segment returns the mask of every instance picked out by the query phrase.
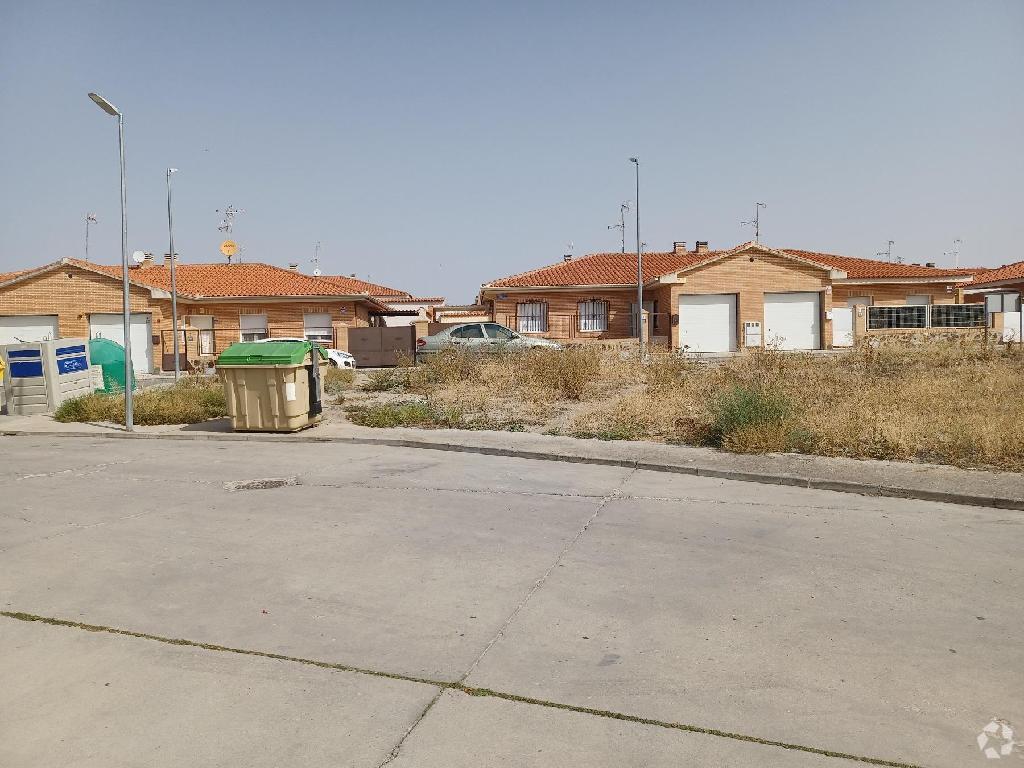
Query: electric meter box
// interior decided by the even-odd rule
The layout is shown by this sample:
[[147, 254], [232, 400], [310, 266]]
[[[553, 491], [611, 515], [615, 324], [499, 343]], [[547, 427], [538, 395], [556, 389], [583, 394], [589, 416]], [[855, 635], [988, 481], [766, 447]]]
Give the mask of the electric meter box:
[[48, 341], [0, 346], [0, 356], [6, 366], [4, 385], [8, 415], [27, 415], [54, 412], [65, 400], [91, 393], [93, 389], [89, 367], [88, 346], [86, 339], [61, 339]]
[[756, 321], [744, 322], [744, 347], [762, 347], [762, 336], [761, 323]]

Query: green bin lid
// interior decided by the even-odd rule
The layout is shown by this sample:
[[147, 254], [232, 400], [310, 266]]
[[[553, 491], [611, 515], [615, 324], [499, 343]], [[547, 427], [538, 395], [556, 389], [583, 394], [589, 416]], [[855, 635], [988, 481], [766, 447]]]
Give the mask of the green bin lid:
[[[217, 359], [217, 366], [274, 365], [302, 365], [306, 356], [312, 348], [312, 342], [280, 341], [278, 342], [244, 342], [236, 343], [227, 348]], [[320, 348], [321, 358], [326, 359], [326, 353]]]

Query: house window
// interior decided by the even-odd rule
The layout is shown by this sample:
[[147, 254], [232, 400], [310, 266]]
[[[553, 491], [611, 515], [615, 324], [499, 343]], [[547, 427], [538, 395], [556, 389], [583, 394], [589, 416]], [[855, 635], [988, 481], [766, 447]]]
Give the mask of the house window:
[[988, 294], [985, 298], [985, 305], [987, 313], [1002, 312], [1016, 312], [1020, 311], [1021, 305], [1020, 294], [1015, 292], [1009, 293]]
[[331, 317], [330, 313], [304, 313], [303, 317], [304, 331], [304, 335], [307, 340], [316, 342], [320, 344], [329, 346], [333, 344], [333, 330], [331, 324]]
[[198, 351], [200, 355], [210, 355], [214, 354], [214, 345], [213, 322], [214, 318], [211, 316], [193, 316], [186, 317], [186, 325], [198, 330]]
[[578, 303], [579, 328], [581, 332], [595, 331], [602, 332], [607, 330], [608, 318], [608, 302], [601, 300], [587, 300]]
[[517, 330], [521, 333], [542, 333], [547, 331], [547, 304], [543, 302], [526, 302], [516, 304]]
[[262, 339], [268, 338], [267, 318], [266, 314], [253, 314], [249, 315], [240, 315], [240, 331], [241, 341], [246, 342], [258, 341]]

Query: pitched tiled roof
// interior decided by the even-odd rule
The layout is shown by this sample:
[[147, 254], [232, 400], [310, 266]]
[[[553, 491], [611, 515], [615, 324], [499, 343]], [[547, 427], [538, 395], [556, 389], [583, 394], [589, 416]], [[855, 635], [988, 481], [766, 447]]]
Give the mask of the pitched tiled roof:
[[20, 275], [24, 274], [29, 270], [21, 270], [19, 271], [10, 272], [6, 273], [0, 273], [0, 283], [3, 283]]
[[970, 276], [978, 270], [969, 269], [950, 269], [920, 266], [912, 264], [901, 264], [869, 259], [785, 248], [784, 252], [836, 269], [845, 271], [850, 279], [918, 278], [925, 277], [951, 277]]
[[[601, 285], [630, 286], [636, 284], [636, 255], [628, 253], [615, 252], [593, 254], [503, 278], [484, 284], [484, 288], [519, 287], [559, 287], [581, 285]], [[943, 269], [906, 264], [901, 264], [787, 248], [779, 251], [826, 268], [844, 271], [849, 279], [901, 279], [955, 277], [968, 277], [979, 271], [975, 269]], [[643, 279], [646, 283], [664, 275], [690, 268], [757, 244], [745, 243], [731, 249], [703, 252], [657, 252], [644, 254]]]
[[[513, 287], [599, 285], [635, 285], [637, 280], [636, 254], [614, 252], [592, 254], [493, 281], [483, 287]], [[697, 253], [654, 252], [643, 254], [643, 280], [647, 282], [669, 273], [700, 263], [724, 252]]]
[[[260, 263], [224, 264], [190, 264], [178, 263], [175, 268], [178, 294], [194, 298], [249, 297], [265, 298], [284, 297], [310, 297], [354, 295], [360, 292], [347, 290], [332, 280], [308, 276], [288, 269]], [[155, 265], [129, 270], [129, 277], [132, 283], [169, 291], [171, 287], [169, 266]], [[77, 259], [66, 259], [62, 262], [121, 279], [122, 269], [120, 265], [102, 265]]]
[[319, 279], [332, 281], [344, 287], [347, 293], [366, 293], [373, 296], [380, 297], [401, 297], [403, 298], [411, 296], [408, 292], [372, 283], [348, 276], [339, 275], [337, 276], [324, 276]]
[[1020, 261], [993, 269], [987, 269], [976, 272], [975, 276], [974, 285], [982, 285], [1007, 281], [1016, 280], [1024, 281], [1024, 261]]

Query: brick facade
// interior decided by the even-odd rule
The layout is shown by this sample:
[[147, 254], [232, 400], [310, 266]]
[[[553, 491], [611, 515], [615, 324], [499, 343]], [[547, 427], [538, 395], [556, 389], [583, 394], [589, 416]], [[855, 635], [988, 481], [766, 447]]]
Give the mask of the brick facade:
[[[21, 315], [57, 315], [59, 335], [67, 337], [90, 337], [89, 317], [93, 314], [121, 313], [122, 309], [122, 289], [120, 277], [110, 278], [69, 263], [0, 289], [0, 316]], [[240, 340], [240, 315], [266, 313], [268, 329], [272, 334], [282, 336], [304, 336], [304, 313], [329, 313], [334, 334], [340, 349], [346, 350], [347, 334], [342, 331], [348, 327], [364, 327], [372, 324], [368, 304], [358, 301], [318, 300], [314, 297], [291, 300], [272, 298], [251, 301], [197, 302], [179, 298], [178, 307], [181, 329], [188, 329], [187, 318], [191, 316], [213, 316], [215, 353]], [[153, 338], [153, 370], [160, 370], [173, 357], [173, 342], [170, 298], [164, 298], [165, 292], [132, 285], [130, 291], [132, 313], [150, 313]], [[196, 334], [188, 334], [189, 358], [196, 341]]]

